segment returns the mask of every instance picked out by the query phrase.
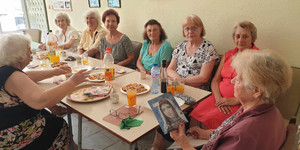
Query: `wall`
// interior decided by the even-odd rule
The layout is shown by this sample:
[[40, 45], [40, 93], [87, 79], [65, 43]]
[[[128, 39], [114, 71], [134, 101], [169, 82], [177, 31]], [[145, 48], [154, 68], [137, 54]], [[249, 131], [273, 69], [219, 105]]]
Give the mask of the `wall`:
[[[300, 23], [300, 0], [211, 0], [121, 0], [121, 8], [116, 8], [120, 15], [121, 19], [118, 29], [127, 35], [133, 40], [142, 42], [143, 25], [147, 21], [152, 18], [159, 20], [168, 35], [168, 39], [174, 47], [183, 40], [181, 24], [186, 16], [190, 14], [197, 14], [202, 20], [208, 34], [204, 37], [212, 42], [217, 49], [218, 53], [223, 54], [227, 50], [235, 48], [231, 37], [233, 25], [238, 21], [248, 20], [254, 23], [258, 29], [258, 37], [256, 44], [259, 48], [263, 49], [267, 48], [276, 50], [286, 58], [292, 66], [300, 67], [300, 31], [299, 27]], [[101, 8], [89, 8], [88, 4], [88, 0], [71, 0], [72, 6], [72, 11], [66, 11], [71, 18], [71, 25], [80, 31], [85, 30], [86, 26], [82, 16], [83, 12], [89, 9], [96, 9], [101, 15], [107, 8], [107, 0], [101, 0]], [[54, 20], [55, 15], [58, 11], [51, 9], [52, 0], [46, 0], [46, 3], [50, 28], [57, 29]]]

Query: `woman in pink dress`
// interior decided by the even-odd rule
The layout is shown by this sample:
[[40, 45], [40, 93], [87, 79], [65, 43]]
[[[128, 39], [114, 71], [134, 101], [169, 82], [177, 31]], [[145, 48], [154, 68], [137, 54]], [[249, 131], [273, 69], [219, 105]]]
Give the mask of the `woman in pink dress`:
[[229, 117], [238, 110], [240, 106], [240, 102], [234, 97], [234, 85], [230, 82], [236, 75], [235, 70], [231, 67], [232, 57], [238, 53], [246, 49], [250, 49], [259, 50], [254, 44], [257, 37], [257, 30], [255, 25], [248, 21], [244, 21], [239, 23], [234, 27], [232, 36], [235, 44], [236, 44], [236, 48], [233, 49], [226, 52], [222, 58], [211, 84], [212, 91], [212, 95], [207, 98], [198, 104], [190, 114], [191, 118], [191, 125], [194, 125], [196, 120], [202, 123], [203, 128], [211, 129], [215, 129], [220, 126], [223, 121]]

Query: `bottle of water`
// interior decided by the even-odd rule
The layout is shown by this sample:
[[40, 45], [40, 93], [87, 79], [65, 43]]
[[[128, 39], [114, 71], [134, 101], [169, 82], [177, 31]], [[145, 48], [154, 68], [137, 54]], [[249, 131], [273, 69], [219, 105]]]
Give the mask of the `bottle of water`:
[[160, 68], [159, 68], [157, 63], [154, 63], [152, 69], [151, 69], [152, 85], [151, 89], [152, 93], [152, 94], [156, 94], [160, 93], [160, 79], [159, 81], [160, 77]]
[[104, 65], [105, 69], [104, 67], [105, 79], [107, 81], [113, 81], [115, 78], [115, 72], [113, 67], [114, 61], [114, 59], [111, 53], [111, 48], [106, 48], [106, 53], [105, 53], [103, 61], [104, 61]]

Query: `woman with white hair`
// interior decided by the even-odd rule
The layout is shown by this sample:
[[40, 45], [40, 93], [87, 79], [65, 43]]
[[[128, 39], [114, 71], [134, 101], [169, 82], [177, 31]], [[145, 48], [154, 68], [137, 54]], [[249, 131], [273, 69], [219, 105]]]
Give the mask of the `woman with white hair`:
[[[58, 47], [68, 51], [71, 52], [76, 53], [77, 51], [77, 47], [80, 41], [80, 37], [78, 33], [74, 28], [70, 26], [70, 20], [69, 16], [65, 13], [58, 13], [55, 18], [55, 24], [62, 30], [56, 30], [55, 33], [57, 40]], [[39, 48], [45, 50], [46, 48], [46, 44], [43, 44], [39, 46]]]
[[31, 57], [30, 39], [29, 39], [23, 35], [11, 34], [0, 36], [0, 116], [1, 120], [0, 127], [0, 147], [6, 149], [69, 149], [71, 140], [69, 135], [68, 126], [64, 119], [51, 114], [43, 108], [55, 106], [54, 105], [58, 103], [79, 84], [87, 80], [89, 74], [86, 70], [82, 70], [75, 74], [65, 82], [49, 90], [44, 90], [37, 85], [36, 82], [55, 76], [64, 74], [70, 69], [67, 67], [61, 67], [50, 70], [22, 72], [22, 70], [29, 64]]
[[93, 57], [100, 58], [100, 53], [99, 51], [101, 42], [100, 41], [107, 33], [107, 32], [101, 25], [101, 18], [99, 14], [96, 10], [89, 10], [84, 15], [86, 23], [88, 27], [85, 31], [84, 29], [78, 48], [78, 53], [81, 54], [86, 53], [89, 55], [87, 56]]
[[[224, 149], [241, 150], [259, 150], [263, 149], [278, 150], [284, 142], [286, 134], [286, 129], [283, 122], [282, 117], [279, 111], [275, 106], [275, 100], [288, 89], [291, 84], [291, 69], [284, 59], [282, 59], [280, 55], [270, 50], [255, 51], [251, 50], [246, 50], [237, 54], [232, 63], [233, 68], [236, 70], [237, 76], [231, 81], [234, 85], [234, 96], [241, 104], [241, 108], [234, 114], [226, 120], [215, 130], [204, 130], [198, 127], [191, 128], [187, 131], [193, 138], [204, 139], [210, 139], [203, 147], [202, 150]], [[181, 124], [178, 130], [171, 131], [170, 133], [172, 138], [179, 144], [182, 149], [195, 149], [189, 144], [183, 124]]]

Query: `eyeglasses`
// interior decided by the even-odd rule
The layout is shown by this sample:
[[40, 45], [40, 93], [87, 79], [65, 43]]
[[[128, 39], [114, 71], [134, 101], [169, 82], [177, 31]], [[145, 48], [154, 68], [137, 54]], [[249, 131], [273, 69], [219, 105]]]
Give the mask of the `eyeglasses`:
[[136, 111], [136, 109], [134, 110], [130, 110], [130, 108], [128, 108], [128, 112], [124, 113], [125, 112], [119, 112], [113, 109], [110, 109], [109, 114], [115, 117], [117, 117], [121, 119], [125, 119], [129, 117], [129, 115], [132, 117], [134, 117], [140, 114], [140, 105]]
[[184, 30], [185, 32], [192, 31], [192, 32], [196, 31], [199, 27], [193, 26], [191, 27], [185, 27]]

